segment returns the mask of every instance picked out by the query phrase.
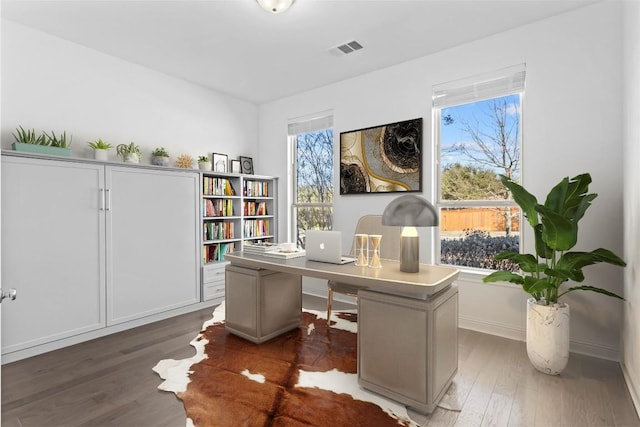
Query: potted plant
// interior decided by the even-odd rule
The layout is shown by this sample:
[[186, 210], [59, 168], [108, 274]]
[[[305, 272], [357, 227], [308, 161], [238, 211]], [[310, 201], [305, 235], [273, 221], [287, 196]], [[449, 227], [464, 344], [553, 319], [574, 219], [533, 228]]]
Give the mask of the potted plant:
[[212, 170], [212, 166], [211, 157], [208, 155], [204, 156], [200, 156], [198, 157], [198, 161], [199, 169], [205, 171], [210, 171]]
[[165, 148], [161, 147], [155, 149], [152, 153], [152, 163], [153, 165], [164, 166], [168, 166], [169, 164], [169, 155]]
[[16, 129], [16, 133], [12, 133], [15, 141], [12, 145], [14, 150], [19, 151], [66, 156], [72, 155], [69, 146], [71, 142], [67, 143], [66, 131], [58, 138], [53, 131], [51, 136], [43, 132], [38, 136], [34, 129], [26, 130], [21, 126]]
[[566, 177], [551, 189], [544, 204], [538, 203], [537, 198], [519, 185], [501, 174], [501, 181], [510, 191], [533, 230], [535, 238], [535, 254], [523, 254], [510, 251], [501, 252], [495, 256], [495, 260], [510, 260], [519, 266], [520, 272], [502, 270], [494, 272], [482, 280], [486, 282], [505, 281], [521, 285], [524, 291], [531, 295], [527, 302], [527, 325], [526, 340], [528, 357], [535, 368], [544, 373], [558, 375], [567, 364], [569, 355], [569, 305], [558, 300], [565, 294], [575, 291], [590, 291], [621, 299], [619, 295], [598, 287], [583, 285], [560, 288], [568, 281], [583, 282], [585, 278], [583, 271], [584, 267], [602, 262], [620, 266], [626, 265], [622, 259], [607, 249], [599, 248], [590, 252], [575, 252], [570, 250], [576, 245], [578, 236], [578, 223], [598, 194], [587, 192], [592, 177], [588, 174], [581, 174], [570, 179]]
[[120, 144], [116, 147], [117, 155], [121, 157], [125, 163], [139, 163], [141, 157], [141, 153], [139, 148], [133, 141], [129, 144]]
[[113, 146], [99, 138], [96, 141], [88, 142], [88, 144], [94, 151], [94, 159], [102, 161], [108, 161], [108, 150]]

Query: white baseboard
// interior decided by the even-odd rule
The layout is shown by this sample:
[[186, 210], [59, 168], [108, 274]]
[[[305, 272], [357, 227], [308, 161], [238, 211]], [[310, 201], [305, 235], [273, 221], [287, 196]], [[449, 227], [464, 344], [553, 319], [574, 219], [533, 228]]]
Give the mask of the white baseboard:
[[183, 307], [115, 325], [105, 327], [92, 331], [76, 335], [66, 338], [31, 347], [1, 355], [1, 364], [9, 363], [55, 350], [105, 336], [147, 324], [206, 308], [219, 304], [223, 300], [220, 298], [193, 304]]
[[[461, 328], [520, 341], [526, 341], [526, 330], [514, 327], [511, 325], [493, 322], [461, 315], [459, 318], [459, 327]], [[570, 352], [618, 362], [620, 361], [620, 352], [618, 348], [599, 344], [571, 340], [570, 345]]]
[[622, 370], [624, 379], [630, 394], [632, 400], [635, 407], [636, 412], [640, 418], [640, 384], [634, 383], [633, 378], [629, 373], [627, 368], [625, 364], [621, 363]]

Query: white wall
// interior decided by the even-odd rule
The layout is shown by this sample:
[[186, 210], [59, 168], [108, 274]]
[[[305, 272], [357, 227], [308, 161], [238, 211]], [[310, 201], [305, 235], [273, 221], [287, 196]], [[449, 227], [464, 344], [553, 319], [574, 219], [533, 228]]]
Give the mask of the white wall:
[[623, 14], [625, 18], [624, 23], [624, 77], [623, 81], [625, 90], [624, 110], [624, 195], [625, 256], [629, 265], [625, 272], [625, 283], [624, 292], [625, 298], [624, 323], [622, 335], [622, 365], [626, 380], [636, 407], [640, 410], [640, 220], [640, 168], [640, 127], [637, 120], [640, 115], [640, 26], [640, 3], [631, 1], [625, 3]]
[[[604, 247], [622, 255], [622, 157], [621, 16], [619, 3], [604, 2], [392, 67], [259, 106], [259, 156], [267, 173], [284, 177], [286, 172], [286, 126], [289, 118], [332, 109], [334, 114], [336, 141], [338, 132], [423, 116], [425, 133], [423, 167], [424, 196], [432, 200], [431, 87], [436, 84], [479, 74], [523, 62], [527, 63], [527, 75], [523, 122], [524, 147], [523, 177], [525, 186], [540, 198], [564, 176], [590, 172], [594, 180], [591, 189], [600, 195], [581, 223], [579, 251]], [[460, 281], [460, 313], [462, 326], [522, 339], [524, 335], [525, 293], [512, 285], [484, 285], [473, 279]], [[622, 303], [616, 300], [595, 294], [575, 293], [566, 298], [572, 309], [572, 350], [614, 359], [619, 357]], [[336, 193], [334, 226], [349, 236], [353, 232], [357, 217], [369, 213], [380, 213], [394, 196], [382, 195], [341, 196]], [[623, 269], [606, 266], [587, 267], [587, 283], [603, 286], [615, 292], [622, 293]], [[427, 239], [422, 239], [421, 256], [423, 262], [432, 259]], [[525, 235], [525, 251], [533, 251], [531, 235]], [[281, 216], [280, 231], [286, 230], [285, 218]], [[336, 142], [335, 165], [339, 162]], [[286, 212], [286, 205], [282, 202], [280, 212]], [[280, 190], [286, 192], [283, 178]]]
[[[107, 55], [3, 19], [2, 26], [2, 106], [1, 127], [2, 149], [8, 149], [13, 141], [11, 134], [18, 125], [39, 130], [60, 132], [65, 131], [73, 136], [72, 151], [75, 157], [91, 157], [92, 153], [85, 142], [101, 138], [114, 145], [134, 141], [142, 148], [144, 163], [150, 163], [150, 152], [157, 147], [164, 146], [174, 159], [182, 153], [195, 157], [213, 152], [226, 153], [232, 159], [242, 155], [255, 157], [257, 138], [257, 106]], [[112, 161], [116, 159], [115, 150], [111, 150]]]

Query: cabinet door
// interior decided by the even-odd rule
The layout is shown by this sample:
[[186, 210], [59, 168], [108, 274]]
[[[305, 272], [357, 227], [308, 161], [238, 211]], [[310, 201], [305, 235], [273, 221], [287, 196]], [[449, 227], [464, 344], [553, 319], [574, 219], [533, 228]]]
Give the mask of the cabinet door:
[[115, 324], [195, 303], [200, 301], [198, 189], [199, 174], [188, 172], [162, 171], [121, 167], [106, 167], [107, 203], [107, 324]]
[[2, 220], [2, 284], [4, 288], [17, 288], [18, 298], [2, 309], [2, 352], [7, 353], [104, 327], [105, 323], [104, 211], [100, 211], [102, 199], [100, 190], [104, 179], [103, 166], [63, 161], [56, 161], [2, 156]]

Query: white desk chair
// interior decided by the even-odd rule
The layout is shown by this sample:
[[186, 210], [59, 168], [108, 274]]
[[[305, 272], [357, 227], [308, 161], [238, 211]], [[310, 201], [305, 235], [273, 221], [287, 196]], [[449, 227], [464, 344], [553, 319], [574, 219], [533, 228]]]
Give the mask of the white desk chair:
[[[380, 258], [385, 259], [399, 260], [400, 236], [402, 227], [382, 226], [382, 215], [365, 215], [360, 218], [356, 226], [355, 234], [374, 234], [382, 235], [380, 250]], [[327, 311], [327, 323], [330, 324], [330, 319], [332, 308], [334, 292], [344, 294], [356, 298], [358, 288], [351, 285], [330, 280], [327, 284], [328, 286]], [[353, 244], [349, 255], [353, 256], [355, 248]], [[370, 267], [361, 267], [365, 269]]]

